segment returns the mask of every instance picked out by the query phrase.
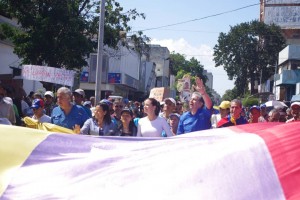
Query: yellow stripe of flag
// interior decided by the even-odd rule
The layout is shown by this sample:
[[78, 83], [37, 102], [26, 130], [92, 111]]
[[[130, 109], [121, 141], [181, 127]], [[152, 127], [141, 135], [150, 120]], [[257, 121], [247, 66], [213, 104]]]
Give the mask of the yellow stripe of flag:
[[14, 173], [25, 161], [31, 153], [42, 141], [46, 139], [49, 134], [47, 132], [34, 129], [5, 125], [0, 125], [0, 185], [0, 197], [7, 187]]

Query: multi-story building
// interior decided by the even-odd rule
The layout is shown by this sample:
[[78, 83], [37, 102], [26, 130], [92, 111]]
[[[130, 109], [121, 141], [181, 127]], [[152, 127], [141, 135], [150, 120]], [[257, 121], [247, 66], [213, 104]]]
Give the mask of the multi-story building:
[[169, 65], [170, 53], [167, 47], [162, 47], [159, 45], [150, 45], [149, 60], [149, 61], [154, 62], [156, 66], [155, 71], [156, 76], [157, 78], [156, 87], [168, 87], [170, 86], [170, 82]]
[[260, 0], [260, 21], [262, 21], [266, 23], [267, 24], [275, 24], [281, 27], [282, 32], [287, 41], [287, 44], [300, 44], [300, 0]]
[[[21, 68], [20, 66], [21, 60], [14, 52], [14, 46], [12, 42], [8, 40], [0, 40], [0, 81], [15, 90], [14, 94], [21, 98], [23, 96], [29, 94], [30, 91], [35, 91], [39, 90], [43, 88], [42, 84], [38, 81], [30, 80], [23, 79], [20, 75], [21, 75]], [[5, 23], [18, 28], [18, 24], [16, 20], [9, 17], [2, 13], [0, 13], [0, 23]]]
[[298, 94], [300, 94], [300, 45], [290, 45], [285, 48], [279, 53], [278, 68], [278, 72], [274, 77], [274, 85], [275, 83], [274, 93], [276, 97], [276, 99], [290, 101], [293, 95]]
[[266, 82], [260, 85], [260, 91], [265, 92], [273, 92], [277, 100], [283, 100], [290, 101], [293, 94], [299, 94], [300, 76], [299, 69], [300, 71], [300, 0], [261, 0], [260, 9], [260, 20], [267, 24], [271, 24], [273, 23], [281, 27], [282, 33], [285, 38], [287, 42], [288, 46], [279, 53], [278, 64], [276, 68], [274, 77], [272, 77]]
[[213, 88], [213, 74], [212, 73], [207, 71], [208, 70], [204, 70], [203, 72], [203, 76], [204, 74], [207, 78], [207, 80], [205, 84], [208, 88], [210, 88], [211, 91]]
[[[158, 45], [151, 45], [150, 55], [147, 59], [141, 58], [141, 55], [134, 50], [133, 46], [129, 48], [121, 46], [116, 50], [106, 47], [104, 47], [103, 63], [101, 67], [101, 98], [106, 98], [110, 95], [118, 95], [130, 99], [142, 100], [148, 96], [150, 91], [153, 87], [169, 86], [170, 82], [169, 75], [169, 50], [165, 47], [161, 47]], [[24, 88], [26, 95], [31, 91], [44, 90], [43, 85], [38, 81], [22, 79], [21, 74], [22, 66], [20, 66], [21, 60], [18, 56], [13, 53], [14, 47], [11, 41], [4, 40], [0, 40], [0, 81], [16, 88]], [[87, 97], [94, 96], [95, 92], [97, 57], [97, 53], [91, 53], [88, 61], [89, 66], [83, 68], [80, 78], [79, 84], [75, 82], [73, 88], [80, 87], [86, 91]], [[18, 25], [16, 21], [7, 17], [0, 15], [0, 23], [8, 23], [17, 27]], [[159, 79], [157, 82], [157, 75]]]

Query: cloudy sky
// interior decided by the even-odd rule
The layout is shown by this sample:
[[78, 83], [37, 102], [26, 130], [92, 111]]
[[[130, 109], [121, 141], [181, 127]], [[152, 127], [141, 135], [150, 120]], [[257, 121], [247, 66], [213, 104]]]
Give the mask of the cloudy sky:
[[228, 80], [227, 74], [222, 67], [215, 67], [213, 60], [213, 48], [217, 43], [218, 37], [220, 32], [228, 33], [230, 27], [245, 22], [249, 22], [259, 18], [259, 0], [209, 0], [187, 0], [183, 1], [175, 0], [153, 0], [149, 1], [141, 0], [120, 0], [118, 1], [125, 10], [136, 8], [138, 12], [146, 14], [146, 20], [139, 19], [130, 23], [134, 31], [142, 30], [144, 34], [151, 38], [151, 44], [160, 44], [161, 46], [168, 47], [169, 51], [186, 55], [187, 58], [195, 57], [203, 65], [206, 70], [213, 73], [214, 80], [213, 87], [221, 96], [226, 90], [234, 87], [233, 81]]

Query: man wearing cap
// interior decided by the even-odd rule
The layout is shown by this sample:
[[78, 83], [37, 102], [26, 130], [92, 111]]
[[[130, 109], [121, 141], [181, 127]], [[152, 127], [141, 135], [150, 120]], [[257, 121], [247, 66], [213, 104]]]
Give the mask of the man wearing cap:
[[218, 127], [218, 123], [222, 118], [226, 118], [230, 112], [230, 101], [222, 101], [220, 105], [219, 104], [219, 109], [220, 113], [218, 114], [213, 114], [211, 118], [212, 126], [212, 128], [216, 128]]
[[164, 98], [163, 110], [164, 111], [160, 113], [159, 116], [165, 118], [167, 121], [168, 123], [169, 119], [169, 115], [174, 112], [174, 111], [176, 108], [176, 103], [175, 99], [171, 98], [166, 98], [165, 100]]
[[266, 108], [266, 105], [265, 104], [261, 104], [260, 107], [260, 118], [259, 116], [258, 121], [259, 123], [264, 122], [268, 122], [268, 118], [269, 118]]
[[290, 119], [285, 122], [287, 123], [293, 122], [297, 121], [300, 121], [300, 116], [299, 118], [300, 114], [300, 102], [295, 102], [291, 104], [291, 113], [293, 117]]
[[195, 89], [199, 92], [194, 92], [191, 97], [189, 104], [190, 111], [185, 112], [180, 118], [180, 119], [177, 132], [178, 135], [195, 131], [210, 129], [211, 127], [211, 121], [210, 121], [212, 113], [213, 104], [209, 96], [206, 92], [205, 87], [202, 80], [198, 76], [196, 79], [196, 85]]
[[45, 114], [49, 116], [51, 116], [52, 110], [57, 106], [54, 101], [54, 95], [52, 91], [46, 91], [44, 95], [44, 106]]
[[34, 113], [32, 117], [33, 119], [37, 120], [42, 123], [44, 122], [51, 123], [51, 117], [47, 116], [49, 115], [44, 114], [44, 101], [41, 99], [34, 99], [34, 100], [31, 107], [33, 109], [33, 113]]
[[84, 102], [85, 98], [85, 94], [84, 90], [83, 90], [79, 88], [80, 89], [76, 89], [73, 93], [73, 100], [75, 105], [77, 105], [82, 106], [82, 107], [86, 112], [90, 118], [92, 117], [92, 113], [90, 108], [83, 106], [82, 103]]
[[180, 115], [177, 113], [171, 113], [169, 116], [169, 121], [170, 129], [174, 137], [177, 133], [178, 125], [179, 123]]
[[258, 123], [258, 119], [260, 116], [260, 107], [256, 105], [254, 105], [250, 108], [249, 112], [250, 110], [249, 118], [250, 118], [248, 122], [251, 123]]

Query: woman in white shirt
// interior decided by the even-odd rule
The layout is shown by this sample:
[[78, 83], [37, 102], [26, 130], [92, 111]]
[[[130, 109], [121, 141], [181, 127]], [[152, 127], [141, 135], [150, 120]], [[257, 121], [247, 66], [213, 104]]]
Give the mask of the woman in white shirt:
[[152, 98], [149, 98], [144, 101], [144, 113], [148, 115], [147, 116], [142, 118], [138, 121], [138, 127], [137, 136], [144, 137], [161, 137], [162, 135], [162, 131], [164, 130], [167, 136], [172, 136], [172, 134], [170, 130], [170, 127], [167, 122], [164, 118], [158, 116], [160, 111], [160, 104], [156, 99]]

